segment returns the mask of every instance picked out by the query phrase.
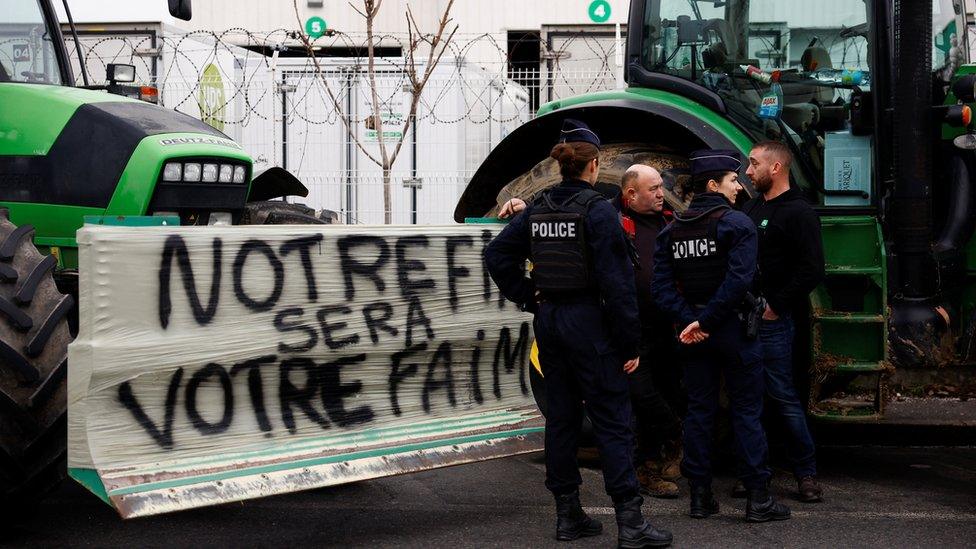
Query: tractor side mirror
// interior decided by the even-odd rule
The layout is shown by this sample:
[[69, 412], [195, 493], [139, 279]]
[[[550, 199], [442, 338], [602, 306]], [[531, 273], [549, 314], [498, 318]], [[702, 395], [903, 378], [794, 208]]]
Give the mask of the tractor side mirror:
[[191, 0], [168, 0], [169, 10], [170, 14], [174, 17], [188, 22], [192, 17]]

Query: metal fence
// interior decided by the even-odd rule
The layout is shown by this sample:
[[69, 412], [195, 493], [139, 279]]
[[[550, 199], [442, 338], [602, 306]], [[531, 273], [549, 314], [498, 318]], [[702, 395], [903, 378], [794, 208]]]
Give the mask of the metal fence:
[[[162, 25], [152, 28], [83, 28], [80, 43], [92, 81], [103, 83], [108, 62], [135, 64], [139, 82], [158, 87], [162, 105], [205, 120], [241, 143], [254, 159], [256, 170], [281, 165], [296, 174], [311, 190], [306, 202], [313, 208], [335, 210], [346, 223], [375, 223], [384, 220], [382, 171], [369, 157], [379, 158], [378, 139], [369, 127], [371, 92], [366, 77], [366, 36], [338, 33], [316, 39], [313, 45], [323, 71], [319, 73], [292, 32], [285, 29], [259, 33], [241, 30], [187, 32]], [[542, 102], [622, 86], [622, 38], [609, 31], [544, 29], [537, 35], [539, 58], [512, 60], [505, 34], [457, 34], [421, 97], [414, 128], [406, 134], [391, 176], [393, 222], [451, 223], [454, 205], [478, 166], [505, 136], [533, 117]], [[404, 67], [408, 36], [383, 34], [375, 41], [385, 55], [379, 60], [377, 86], [388, 139], [397, 142], [410, 98]], [[976, 46], [976, 26], [969, 25], [963, 44], [972, 52]], [[76, 74], [80, 79], [75, 44], [69, 40], [68, 49], [75, 56]], [[422, 45], [417, 58], [427, 57]]]
[[[258, 34], [235, 28], [222, 33], [184, 32], [162, 26], [153, 30], [139, 29], [83, 30], [80, 45], [91, 80], [103, 83], [108, 63], [134, 64], [139, 83], [158, 87], [160, 104], [206, 121], [242, 144], [254, 159], [256, 170], [279, 165], [294, 173], [311, 191], [305, 202], [313, 208], [334, 210], [347, 223], [378, 223], [384, 220], [382, 170], [369, 157], [380, 158], [377, 134], [371, 127], [371, 89], [366, 74], [365, 36], [339, 34], [314, 41], [315, 52], [343, 51], [343, 57], [320, 57], [318, 70], [291, 34], [283, 30]], [[454, 206], [477, 167], [504, 137], [534, 116], [539, 103], [582, 93], [611, 89], [619, 84], [615, 37], [604, 34], [560, 33], [543, 44], [546, 54], [537, 66], [519, 67], [509, 63], [506, 44], [493, 35], [459, 36], [454, 39], [421, 95], [414, 125], [404, 136], [400, 130], [411, 100], [402, 54], [377, 59], [377, 85], [386, 141], [404, 140], [391, 175], [393, 223], [452, 223]], [[406, 47], [406, 36], [381, 36], [387, 52]], [[68, 40], [79, 80], [80, 73], [75, 44]], [[427, 58], [422, 50], [417, 59]]]

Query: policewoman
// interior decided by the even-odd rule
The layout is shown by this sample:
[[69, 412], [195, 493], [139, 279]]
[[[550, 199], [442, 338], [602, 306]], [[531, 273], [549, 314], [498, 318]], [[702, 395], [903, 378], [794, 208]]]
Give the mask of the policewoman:
[[[657, 547], [670, 545], [672, 534], [654, 528], [643, 518], [634, 465], [630, 399], [626, 374], [639, 366], [638, 349], [640, 330], [633, 269], [616, 209], [593, 188], [599, 174], [599, 138], [585, 123], [567, 118], [550, 155], [559, 165], [563, 180], [518, 214], [487, 247], [484, 258], [488, 271], [504, 296], [535, 315], [534, 327], [545, 383], [548, 408], [546, 419], [546, 486], [555, 496], [557, 512], [557, 540], [568, 540], [600, 534], [603, 526], [583, 512], [579, 498], [580, 475], [576, 457], [584, 410], [592, 421], [602, 460], [605, 486], [615, 505], [619, 547]], [[530, 277], [525, 276], [526, 258], [532, 262]]]
[[764, 392], [764, 376], [759, 342], [746, 336], [745, 316], [757, 269], [758, 240], [755, 225], [746, 215], [731, 208], [742, 187], [738, 182], [739, 156], [735, 151], [706, 150], [693, 152], [690, 157], [694, 197], [686, 211], [675, 216], [675, 221], [659, 234], [655, 255], [652, 291], [660, 308], [671, 314], [679, 327], [684, 359], [684, 378], [688, 402], [684, 431], [684, 455], [680, 468], [691, 489], [690, 517], [705, 518], [720, 511], [711, 489], [712, 473], [711, 455], [714, 425], [719, 402], [720, 379], [723, 375], [731, 409], [735, 449], [739, 459], [739, 477], [748, 491], [746, 520], [752, 522], [788, 519], [790, 510], [776, 501], [768, 494], [767, 443], [760, 421]]

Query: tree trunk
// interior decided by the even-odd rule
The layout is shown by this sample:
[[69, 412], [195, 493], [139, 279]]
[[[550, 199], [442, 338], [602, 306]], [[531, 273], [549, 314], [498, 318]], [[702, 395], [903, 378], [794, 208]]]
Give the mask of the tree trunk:
[[382, 173], [384, 202], [384, 223], [388, 225], [392, 223], [391, 185], [390, 187], [391, 171], [390, 167], [384, 167]]

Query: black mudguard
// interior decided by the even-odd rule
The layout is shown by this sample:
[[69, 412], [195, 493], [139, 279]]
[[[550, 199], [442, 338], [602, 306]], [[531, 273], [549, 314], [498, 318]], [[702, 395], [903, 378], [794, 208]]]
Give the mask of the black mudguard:
[[258, 175], [252, 180], [247, 199], [248, 202], [264, 201], [291, 196], [308, 197], [309, 189], [292, 174], [283, 168], [279, 167], [271, 167]]
[[463, 224], [465, 217], [481, 217], [494, 206], [499, 191], [511, 181], [529, 170], [539, 162], [547, 157], [557, 138], [564, 118], [574, 118], [584, 121], [600, 136], [603, 143], [649, 142], [661, 145], [680, 153], [687, 153], [700, 148], [736, 148], [729, 139], [696, 116], [668, 105], [645, 100], [629, 99], [615, 99], [589, 103], [557, 110], [535, 119], [519, 127], [494, 148], [472, 178], [459, 201], [454, 214], [455, 221]]

